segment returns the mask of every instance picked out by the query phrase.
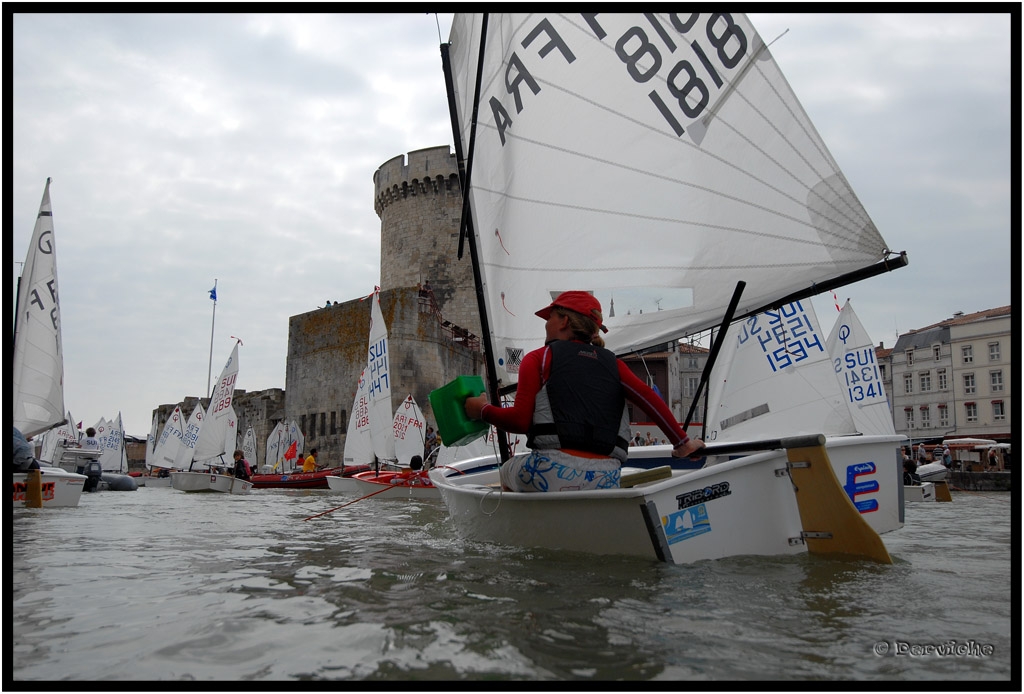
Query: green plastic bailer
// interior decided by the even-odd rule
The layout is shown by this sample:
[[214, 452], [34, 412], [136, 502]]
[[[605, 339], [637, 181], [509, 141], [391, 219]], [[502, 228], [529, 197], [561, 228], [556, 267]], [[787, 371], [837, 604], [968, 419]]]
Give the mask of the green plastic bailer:
[[464, 445], [486, 434], [490, 425], [481, 420], [470, 420], [465, 414], [465, 402], [467, 398], [480, 395], [485, 389], [482, 377], [478, 375], [457, 376], [453, 381], [429, 393], [429, 399], [442, 443], [448, 447]]

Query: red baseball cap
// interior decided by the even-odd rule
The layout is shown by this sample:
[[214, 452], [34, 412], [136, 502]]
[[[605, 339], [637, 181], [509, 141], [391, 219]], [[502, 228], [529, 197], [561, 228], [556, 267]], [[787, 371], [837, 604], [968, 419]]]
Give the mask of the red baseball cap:
[[548, 306], [536, 312], [537, 316], [547, 320], [550, 316], [553, 308], [557, 307], [574, 311], [594, 320], [601, 331], [607, 332], [607, 328], [603, 325], [601, 304], [591, 293], [583, 291], [567, 291], [562, 293]]

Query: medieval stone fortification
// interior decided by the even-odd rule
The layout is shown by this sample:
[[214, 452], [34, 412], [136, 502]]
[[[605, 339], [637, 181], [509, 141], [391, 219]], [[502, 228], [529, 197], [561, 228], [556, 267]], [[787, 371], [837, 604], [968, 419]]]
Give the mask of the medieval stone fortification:
[[[483, 373], [483, 362], [479, 347], [479, 320], [468, 250], [461, 261], [457, 256], [462, 197], [455, 157], [446, 146], [414, 151], [387, 161], [374, 173], [374, 208], [381, 220], [381, 307], [387, 329], [393, 409], [411, 393], [430, 424], [434, 424], [428, 398], [429, 392], [462, 374]], [[285, 418], [298, 421], [306, 439], [306, 448], [318, 446], [320, 463], [341, 463], [348, 420], [360, 373], [365, 365], [371, 310], [370, 298], [361, 298], [291, 317], [289, 324]]]
[[[462, 260], [457, 259], [462, 198], [455, 155], [445, 146], [414, 151], [385, 162], [374, 174], [374, 208], [381, 220], [381, 308], [388, 330], [392, 401], [395, 408], [411, 393], [431, 425], [435, 424], [428, 400], [429, 392], [459, 375], [484, 373], [479, 343], [479, 320], [468, 247]], [[268, 436], [279, 420], [297, 420], [305, 437], [305, 450], [318, 447], [320, 464], [338, 465], [342, 462], [348, 419], [359, 377], [365, 364], [371, 309], [370, 300], [362, 297], [290, 317], [285, 388], [256, 392], [235, 391], [235, 408], [239, 416], [239, 438], [252, 425], [262, 457]], [[160, 431], [173, 409], [173, 403], [157, 409]], [[198, 400], [186, 398], [186, 420]]]

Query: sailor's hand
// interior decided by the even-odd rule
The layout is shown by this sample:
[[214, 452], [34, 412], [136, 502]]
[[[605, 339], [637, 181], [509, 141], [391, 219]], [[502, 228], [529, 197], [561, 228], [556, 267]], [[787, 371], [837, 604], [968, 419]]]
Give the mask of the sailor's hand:
[[465, 411], [467, 416], [472, 420], [480, 420], [483, 406], [487, 404], [487, 395], [481, 395], [473, 397], [467, 397], [465, 404]]
[[675, 447], [672, 452], [673, 457], [677, 457], [681, 458], [694, 456], [696, 452], [705, 447], [705, 443], [701, 439], [691, 438], [686, 442]]

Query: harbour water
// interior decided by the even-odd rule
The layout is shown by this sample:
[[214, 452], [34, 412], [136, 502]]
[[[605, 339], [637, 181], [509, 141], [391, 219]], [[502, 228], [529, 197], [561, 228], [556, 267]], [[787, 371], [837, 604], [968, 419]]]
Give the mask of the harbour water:
[[160, 681], [163, 689], [222, 681], [260, 683], [335, 680], [410, 688], [431, 681], [564, 683], [641, 682], [759, 681], [958, 682], [968, 688], [1002, 688], [1021, 679], [1011, 627], [1020, 569], [1011, 570], [1012, 501], [1009, 493], [955, 493], [952, 503], [908, 503], [905, 528], [883, 536], [895, 563], [888, 565], [800, 556], [774, 558], [744, 557], [679, 566], [618, 557], [599, 557], [467, 543], [457, 536], [440, 501], [363, 500], [309, 522], [302, 519], [357, 498], [324, 491], [258, 490], [248, 496], [192, 495], [170, 489], [86, 494], [77, 509], [14, 509], [10, 529], [14, 684], [106, 682]]

